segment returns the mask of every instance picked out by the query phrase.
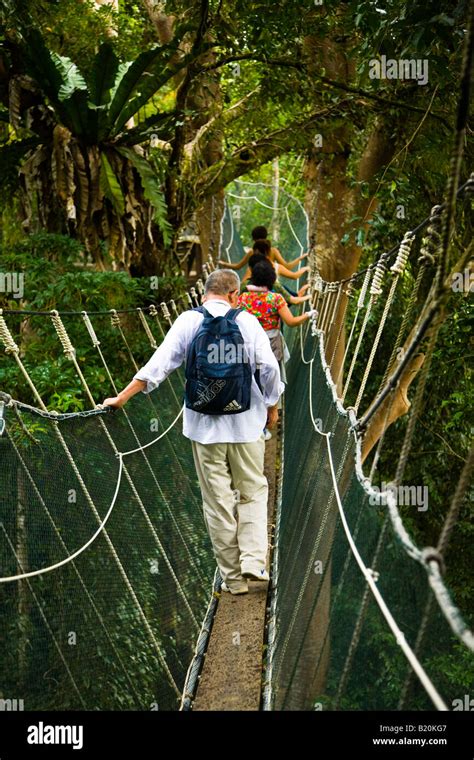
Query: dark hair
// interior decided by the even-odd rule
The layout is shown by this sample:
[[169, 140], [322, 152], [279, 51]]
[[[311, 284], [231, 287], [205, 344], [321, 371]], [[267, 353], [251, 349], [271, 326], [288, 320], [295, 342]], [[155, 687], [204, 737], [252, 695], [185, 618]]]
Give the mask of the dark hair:
[[254, 253], [260, 253], [266, 256], [269, 256], [271, 249], [271, 244], [269, 240], [263, 239], [259, 239], [254, 242], [253, 249]]
[[254, 241], [267, 238], [268, 233], [266, 227], [262, 226], [256, 226], [252, 231], [251, 235]]
[[256, 286], [264, 286], [271, 290], [276, 280], [276, 273], [270, 261], [261, 261], [256, 263], [252, 270], [251, 283]]
[[254, 266], [258, 263], [262, 261], [268, 261], [267, 257], [264, 254], [256, 252], [249, 259], [248, 264], [251, 270], [253, 270]]

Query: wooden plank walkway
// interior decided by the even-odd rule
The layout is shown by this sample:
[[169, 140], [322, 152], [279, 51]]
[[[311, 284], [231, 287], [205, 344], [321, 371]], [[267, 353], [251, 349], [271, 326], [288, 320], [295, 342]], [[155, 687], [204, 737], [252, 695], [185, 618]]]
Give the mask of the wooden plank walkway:
[[[249, 594], [240, 596], [233, 596], [228, 593], [221, 593], [195, 700], [193, 704], [193, 711], [257, 711], [260, 706], [264, 632], [268, 583], [249, 582]], [[271, 440], [266, 443], [265, 460], [265, 472], [269, 485], [268, 512], [269, 533], [272, 526], [276, 496], [276, 472], [278, 445], [276, 429]]]

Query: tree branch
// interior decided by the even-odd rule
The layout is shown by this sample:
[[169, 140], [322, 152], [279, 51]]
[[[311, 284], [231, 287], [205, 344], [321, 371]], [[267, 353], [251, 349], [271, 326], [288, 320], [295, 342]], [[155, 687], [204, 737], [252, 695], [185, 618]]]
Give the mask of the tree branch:
[[[323, 75], [317, 74], [312, 71], [311, 78], [315, 78], [321, 82], [330, 86], [348, 93], [357, 95], [380, 104], [388, 108], [396, 107], [415, 112], [425, 114], [440, 121], [450, 131], [451, 127], [443, 116], [437, 113], [430, 111], [427, 113], [425, 108], [420, 107], [398, 100], [383, 97], [360, 88], [354, 87], [343, 82], [332, 79]], [[247, 53], [224, 57], [204, 68], [205, 71], [219, 68], [230, 63], [247, 60], [251, 60], [263, 63], [269, 66], [278, 66], [295, 69], [301, 72], [308, 72], [308, 65], [300, 61], [293, 61], [282, 58], [270, 58], [252, 53]]]
[[320, 120], [333, 115], [346, 103], [342, 100], [314, 113], [302, 121], [293, 122], [288, 126], [267, 134], [244, 146], [238, 148], [232, 155], [213, 165], [201, 173], [195, 185], [195, 191], [196, 199], [200, 202], [206, 197], [215, 193], [226, 186], [229, 182], [247, 172], [256, 166], [263, 164], [284, 153], [294, 149], [304, 149], [307, 144], [307, 130], [313, 129]]

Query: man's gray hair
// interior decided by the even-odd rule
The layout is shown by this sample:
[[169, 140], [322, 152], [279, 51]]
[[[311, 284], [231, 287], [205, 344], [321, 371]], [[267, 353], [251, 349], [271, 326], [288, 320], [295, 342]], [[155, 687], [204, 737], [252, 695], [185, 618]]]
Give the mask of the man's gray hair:
[[210, 274], [205, 283], [205, 293], [210, 294], [226, 296], [231, 292], [240, 289], [240, 278], [234, 271], [227, 269], [216, 269]]

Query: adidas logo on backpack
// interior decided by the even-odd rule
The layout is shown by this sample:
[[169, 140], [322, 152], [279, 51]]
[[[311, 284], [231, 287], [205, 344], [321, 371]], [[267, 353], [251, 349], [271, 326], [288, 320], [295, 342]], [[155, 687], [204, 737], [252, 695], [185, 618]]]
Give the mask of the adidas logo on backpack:
[[233, 400], [228, 404], [224, 407], [223, 411], [225, 412], [232, 411], [241, 411], [241, 406], [237, 401]]
[[[235, 320], [241, 309], [231, 309], [223, 316], [213, 317], [203, 306], [194, 310], [204, 315], [203, 321], [190, 345], [186, 365], [185, 407], [201, 413], [213, 415], [242, 413], [250, 408], [252, 372], [245, 348], [244, 339]], [[225, 344], [226, 351], [215, 350]]]

